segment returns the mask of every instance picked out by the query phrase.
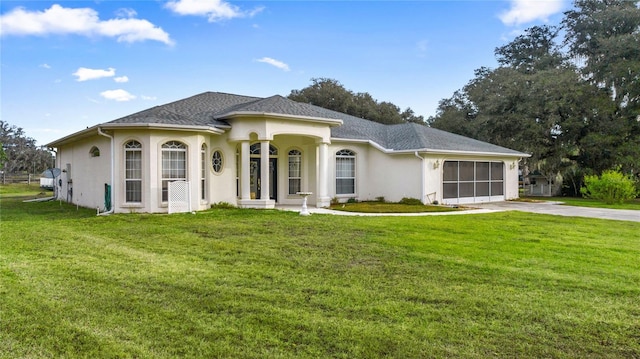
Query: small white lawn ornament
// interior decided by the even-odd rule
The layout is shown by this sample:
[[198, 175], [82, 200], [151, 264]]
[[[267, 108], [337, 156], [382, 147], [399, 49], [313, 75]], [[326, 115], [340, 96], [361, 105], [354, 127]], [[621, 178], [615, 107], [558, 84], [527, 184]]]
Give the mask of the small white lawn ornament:
[[310, 213], [307, 208], [307, 197], [313, 194], [311, 193], [313, 192], [297, 192], [297, 195], [300, 195], [303, 199], [302, 208], [300, 214], [301, 215], [306, 216], [310, 215]]

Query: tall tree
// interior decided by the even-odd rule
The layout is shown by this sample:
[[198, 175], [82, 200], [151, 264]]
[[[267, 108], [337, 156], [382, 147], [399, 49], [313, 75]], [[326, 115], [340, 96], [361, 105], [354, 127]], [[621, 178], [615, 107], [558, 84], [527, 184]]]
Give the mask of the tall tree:
[[557, 68], [562, 65], [564, 59], [555, 40], [558, 35], [559, 31], [556, 27], [550, 26], [535, 26], [525, 30], [525, 34], [518, 36], [508, 44], [501, 47], [496, 48], [495, 53], [497, 59], [501, 66], [509, 67], [524, 73], [530, 73], [551, 68]]
[[640, 8], [635, 1], [621, 0], [576, 0], [574, 4], [575, 9], [566, 12], [563, 24], [566, 33], [565, 42], [569, 47], [570, 54], [580, 61], [584, 62], [583, 72], [593, 83], [610, 89], [617, 104], [621, 106], [636, 109], [640, 106]]
[[[566, 12], [563, 24], [566, 31], [565, 41], [571, 54], [582, 64], [582, 73], [592, 85], [608, 90], [614, 103], [614, 110], [606, 114], [598, 114], [591, 124], [591, 130], [582, 141], [585, 148], [599, 148], [601, 151], [585, 151], [585, 161], [589, 161], [595, 167], [596, 163], [605, 163], [610, 166], [621, 166], [624, 171], [640, 174], [640, 8], [635, 1], [619, 0], [575, 0], [575, 9]], [[598, 168], [598, 172], [608, 168]]]
[[34, 173], [38, 173], [46, 169], [53, 164], [53, 158], [50, 152], [36, 146], [36, 142], [33, 138], [27, 137], [23, 129], [14, 125], [10, 125], [6, 122], [0, 120], [0, 142], [6, 157], [3, 164], [3, 170], [9, 173], [25, 172]]
[[355, 94], [346, 88], [336, 80], [325, 78], [312, 78], [312, 85], [300, 90], [292, 90], [288, 98], [295, 101], [308, 103], [325, 108], [349, 114], [350, 115], [386, 124], [395, 124], [407, 122], [424, 123], [424, 117], [415, 115], [414, 111], [408, 108], [403, 111], [397, 106], [389, 102], [378, 102], [369, 93], [359, 93]]

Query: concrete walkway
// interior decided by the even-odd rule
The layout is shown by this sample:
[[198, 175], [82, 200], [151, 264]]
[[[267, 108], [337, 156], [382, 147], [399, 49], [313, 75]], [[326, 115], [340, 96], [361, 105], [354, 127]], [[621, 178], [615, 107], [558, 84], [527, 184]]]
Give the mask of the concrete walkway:
[[[640, 211], [636, 210], [626, 210], [568, 206], [564, 205], [560, 202], [526, 202], [507, 201], [503, 202], [497, 202], [468, 205], [475, 208], [467, 210], [448, 212], [403, 213], [359, 213], [330, 210], [331, 209], [308, 207], [310, 213], [339, 215], [352, 216], [421, 216], [444, 215], [462, 215], [497, 212], [514, 210], [519, 211], [553, 215], [594, 218], [640, 222]], [[302, 208], [299, 206], [279, 206], [275, 209], [299, 212]]]
[[640, 222], [640, 210], [629, 210], [597, 208], [562, 205], [562, 202], [528, 202], [506, 201], [504, 202], [497, 202], [473, 205], [474, 207], [496, 211], [515, 210], [536, 213], [565, 216], [582, 217], [630, 221]]
[[[468, 214], [489, 213], [501, 211], [492, 209], [477, 208], [466, 210], [446, 212], [431, 212], [409, 213], [366, 213], [354, 212], [340, 211], [323, 208], [308, 207], [308, 211], [312, 214], [326, 214], [348, 216], [420, 216], [443, 215], [463, 215]], [[291, 206], [289, 205], [283, 206], [278, 205], [275, 209], [280, 210], [300, 212], [301, 210], [301, 206]]]

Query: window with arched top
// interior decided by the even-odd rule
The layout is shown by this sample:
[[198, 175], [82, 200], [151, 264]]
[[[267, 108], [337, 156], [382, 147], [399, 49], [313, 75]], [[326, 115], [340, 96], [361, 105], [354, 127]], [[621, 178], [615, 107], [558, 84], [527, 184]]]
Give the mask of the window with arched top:
[[289, 187], [288, 192], [291, 196], [301, 191], [302, 169], [302, 151], [295, 149], [288, 151], [288, 183]]
[[187, 181], [187, 148], [184, 143], [177, 141], [170, 141], [163, 144], [161, 150], [162, 165], [161, 176], [162, 200], [164, 202], [168, 201], [168, 183], [175, 181]]
[[[251, 156], [256, 156], [261, 154], [261, 143], [255, 143], [250, 146], [249, 152]], [[278, 154], [278, 149], [274, 146], [270, 144], [269, 147], [269, 155], [272, 156], [277, 156]]]
[[200, 196], [201, 200], [206, 200], [206, 181], [207, 159], [207, 148], [206, 144], [202, 144], [201, 146], [200, 157], [200, 163], [201, 167], [200, 176]]
[[91, 157], [99, 157], [100, 155], [100, 151], [98, 147], [94, 146], [92, 146], [89, 152]]
[[347, 149], [343, 149], [336, 152], [336, 195], [341, 195], [356, 194], [356, 189], [355, 185], [356, 181], [356, 175], [355, 166], [356, 154], [352, 151]]
[[130, 203], [140, 203], [142, 199], [142, 145], [138, 141], [132, 140], [124, 144], [125, 164], [125, 202]]

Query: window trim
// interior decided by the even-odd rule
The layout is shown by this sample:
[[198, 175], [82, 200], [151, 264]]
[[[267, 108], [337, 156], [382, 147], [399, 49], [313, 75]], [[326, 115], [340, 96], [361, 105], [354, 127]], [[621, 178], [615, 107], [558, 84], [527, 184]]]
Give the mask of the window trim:
[[200, 167], [201, 165], [200, 172], [200, 200], [206, 203], [207, 199], [207, 168], [208, 170], [207, 161], [208, 157], [207, 156], [207, 144], [203, 143], [200, 149]]
[[[224, 166], [225, 158], [223, 151], [219, 149], [215, 149], [211, 154], [211, 162], [210, 160], [211, 168], [212, 172], [216, 175], [221, 175], [224, 171]], [[216, 154], [220, 155], [219, 156], [219, 166], [218, 170], [216, 170], [216, 166], [215, 159]]]
[[[335, 151], [335, 193], [337, 197], [352, 197], [357, 195], [357, 154], [355, 151], [345, 148]], [[351, 166], [351, 171], [353, 174], [353, 176], [343, 176], [339, 177], [339, 170], [338, 166], [340, 161], [337, 159], [345, 159], [350, 160]], [[353, 192], [349, 193], [339, 193], [338, 180], [351, 180], [352, 182]]]
[[[294, 196], [298, 192], [302, 191], [303, 167], [303, 159], [302, 161], [303, 153], [301, 149], [295, 148], [291, 148], [287, 153], [287, 165], [288, 163], [287, 172], [287, 192], [289, 196]], [[291, 158], [297, 158], [298, 164], [297, 172], [298, 176], [291, 176]], [[291, 180], [298, 180], [298, 189], [293, 191], [292, 192]]]
[[[188, 147], [186, 143], [176, 140], [170, 140], [164, 142], [160, 145], [161, 153], [159, 157], [160, 163], [160, 202], [164, 204], [168, 204], [168, 183], [175, 181], [189, 181], [189, 170], [188, 165], [189, 161], [188, 156]], [[168, 171], [184, 171], [184, 177], [165, 177], [165, 153], [173, 153], [182, 153], [184, 154], [183, 158], [177, 158], [180, 162], [184, 163], [183, 168], [169, 168]], [[176, 162], [176, 159], [168, 158], [169, 162]]]
[[100, 149], [96, 146], [92, 146], [89, 152], [91, 158], [100, 157]]
[[[124, 203], [128, 205], [132, 205], [141, 204], [143, 200], [143, 181], [144, 171], [142, 166], [143, 158], [143, 146], [139, 141], [135, 140], [128, 140], [123, 144], [124, 152], [124, 180], [125, 184], [124, 189]], [[129, 153], [139, 153], [139, 159], [133, 159], [139, 161], [139, 178], [128, 178], [129, 164], [128, 157], [127, 159]], [[139, 182], [139, 201], [129, 200], [128, 191], [128, 183], [134, 183]]]

